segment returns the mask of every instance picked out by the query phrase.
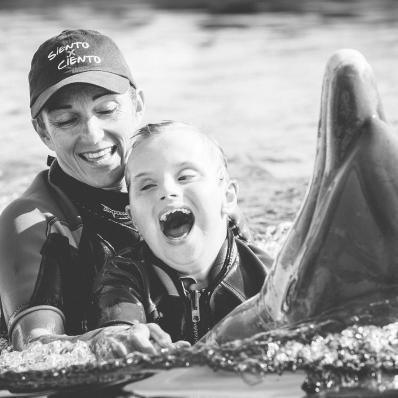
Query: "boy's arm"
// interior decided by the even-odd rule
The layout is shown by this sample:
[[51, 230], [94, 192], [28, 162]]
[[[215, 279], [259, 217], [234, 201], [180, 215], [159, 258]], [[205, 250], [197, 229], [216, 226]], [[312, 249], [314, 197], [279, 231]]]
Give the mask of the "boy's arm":
[[146, 293], [148, 289], [144, 270], [139, 261], [133, 260], [127, 255], [119, 255], [108, 260], [94, 282], [93, 294], [95, 326], [98, 327], [111, 326], [117, 324], [132, 324], [138, 321], [144, 324], [147, 319], [146, 314], [147, 310], [144, 306]]
[[[172, 349], [186, 346], [186, 342], [177, 342], [173, 344], [169, 335], [162, 330], [157, 324], [147, 324], [136, 321], [130, 325], [117, 325], [96, 329], [78, 336], [54, 335], [49, 334], [40, 336], [32, 340], [31, 343], [40, 342], [43, 344], [48, 344], [56, 341], [74, 343], [81, 341], [86, 342], [97, 359], [98, 360], [107, 360], [124, 357], [131, 352], [137, 351], [152, 354], [157, 353], [159, 349], [167, 348]], [[29, 350], [30, 346], [26, 344], [25, 348]]]
[[[106, 341], [105, 347], [110, 340], [114, 343], [112, 347], [116, 347], [116, 355], [124, 355], [133, 350], [137, 350], [154, 354], [159, 348], [175, 348], [185, 344], [182, 342], [172, 343], [170, 336], [154, 323], [146, 323], [146, 315], [150, 310], [148, 302], [149, 290], [145, 268], [141, 260], [135, 260], [127, 256], [120, 255], [113, 258], [106, 263], [103, 270], [98, 276], [94, 285], [94, 299], [97, 322], [97, 327], [101, 328], [106, 327], [97, 333], [91, 342], [91, 346], [94, 351], [99, 353], [103, 351], [103, 342]], [[119, 327], [118, 331], [116, 336], [114, 327]]]

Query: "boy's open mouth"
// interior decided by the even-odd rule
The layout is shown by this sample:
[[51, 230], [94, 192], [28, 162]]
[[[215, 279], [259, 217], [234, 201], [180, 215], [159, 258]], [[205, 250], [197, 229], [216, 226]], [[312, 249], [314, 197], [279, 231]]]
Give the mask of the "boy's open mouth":
[[195, 220], [193, 213], [189, 209], [183, 208], [175, 208], [177, 209], [172, 209], [166, 212], [161, 215], [159, 220], [161, 229], [163, 233], [167, 238], [172, 239], [180, 239], [188, 235], [191, 230]]

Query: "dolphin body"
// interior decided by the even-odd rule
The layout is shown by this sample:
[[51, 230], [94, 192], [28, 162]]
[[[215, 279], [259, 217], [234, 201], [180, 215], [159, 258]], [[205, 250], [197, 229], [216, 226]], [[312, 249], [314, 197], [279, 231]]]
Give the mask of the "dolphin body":
[[362, 55], [358, 51], [345, 49], [334, 54], [328, 62], [323, 83], [320, 117], [314, 173], [302, 206], [280, 252], [277, 257], [260, 293], [235, 309], [204, 337], [204, 343], [219, 343], [249, 337], [261, 332], [274, 330], [281, 327], [290, 327], [309, 320], [333, 319], [334, 330], [356, 323], [384, 325], [398, 320], [398, 136], [386, 122], [372, 70]]

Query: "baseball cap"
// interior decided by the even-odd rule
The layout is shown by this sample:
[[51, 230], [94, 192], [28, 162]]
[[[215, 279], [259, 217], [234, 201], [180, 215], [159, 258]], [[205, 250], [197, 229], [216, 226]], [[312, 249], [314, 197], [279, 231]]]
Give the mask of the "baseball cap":
[[110, 38], [96, 31], [79, 29], [81, 30], [66, 30], [44, 42], [37, 50], [32, 59], [29, 75], [30, 97], [30, 105], [32, 118], [36, 117], [49, 98], [62, 87], [74, 83], [87, 83], [102, 87], [112, 92], [123, 93], [127, 91], [129, 85], [136, 86], [127, 63], [120, 50]]

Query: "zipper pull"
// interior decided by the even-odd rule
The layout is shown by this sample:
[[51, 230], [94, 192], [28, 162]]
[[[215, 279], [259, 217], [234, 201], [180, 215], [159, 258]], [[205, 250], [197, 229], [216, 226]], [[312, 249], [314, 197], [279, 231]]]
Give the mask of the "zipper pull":
[[199, 333], [200, 313], [200, 297], [201, 293], [200, 291], [195, 289], [197, 286], [196, 284], [192, 284], [189, 289], [190, 297], [191, 310], [192, 324], [192, 340], [194, 344], [199, 340]]
[[200, 305], [199, 301], [201, 293], [197, 290], [191, 290], [191, 308], [192, 320], [194, 323], [198, 323], [200, 320]]

